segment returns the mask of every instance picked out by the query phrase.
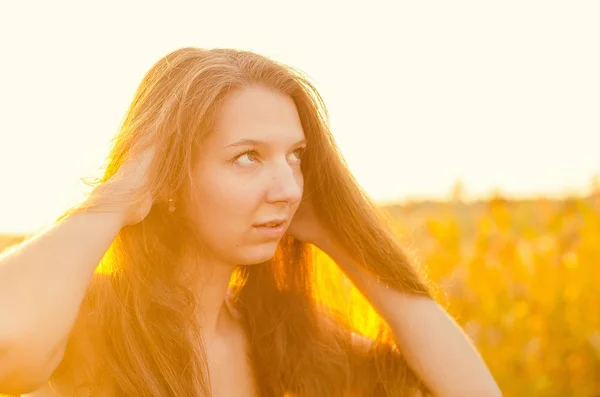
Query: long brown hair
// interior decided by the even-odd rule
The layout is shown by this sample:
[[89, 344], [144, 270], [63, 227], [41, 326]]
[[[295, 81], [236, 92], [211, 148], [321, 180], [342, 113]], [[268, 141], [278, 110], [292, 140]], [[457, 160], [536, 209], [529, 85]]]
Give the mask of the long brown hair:
[[[159, 150], [151, 165], [151, 183], [149, 187], [155, 202], [148, 216], [138, 224], [123, 228], [98, 267], [84, 300], [63, 361], [53, 376], [81, 387], [109, 390], [116, 395], [139, 396], [210, 396], [207, 367], [198, 326], [194, 321], [195, 301], [192, 289], [182, 283], [176, 263], [186, 248], [198, 243], [189, 220], [168, 211], [168, 198], [182, 199], [189, 193], [191, 172], [202, 137], [210, 132], [220, 105], [229, 91], [251, 84], [261, 84], [290, 96], [295, 101], [308, 143], [302, 166], [305, 182], [305, 197], [309, 196], [319, 217], [340, 243], [370, 272], [390, 287], [407, 293], [431, 296], [428, 287], [403, 250], [382, 215], [361, 189], [349, 171], [330, 133], [326, 108], [321, 97], [307, 77], [297, 70], [251, 52], [228, 49], [181, 48], [163, 57], [148, 71], [139, 87], [113, 144], [105, 174], [99, 182], [106, 183], [127, 159], [155, 146]], [[261, 396], [387, 396], [408, 395], [424, 388], [392, 342], [390, 331], [383, 321], [379, 321], [379, 331], [371, 344], [356, 344], [352, 332], [357, 325], [320, 299], [318, 277], [323, 268], [316, 262], [312, 246], [285, 235], [274, 257], [262, 265], [238, 268], [231, 281], [234, 300], [250, 342], [250, 356]], [[342, 278], [338, 277], [327, 289], [347, 294]], [[127, 200], [142, 200], [135, 195]]]

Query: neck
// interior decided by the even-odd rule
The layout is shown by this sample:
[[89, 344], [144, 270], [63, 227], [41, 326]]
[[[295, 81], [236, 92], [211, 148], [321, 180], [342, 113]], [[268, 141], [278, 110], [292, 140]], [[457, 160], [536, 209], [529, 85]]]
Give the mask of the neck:
[[191, 285], [194, 289], [196, 297], [197, 307], [197, 319], [202, 331], [205, 342], [208, 342], [225, 333], [231, 324], [232, 319], [225, 301], [227, 298], [229, 284], [232, 274], [235, 269], [235, 265], [231, 265], [209, 260], [201, 259], [190, 259], [190, 263], [196, 271]]

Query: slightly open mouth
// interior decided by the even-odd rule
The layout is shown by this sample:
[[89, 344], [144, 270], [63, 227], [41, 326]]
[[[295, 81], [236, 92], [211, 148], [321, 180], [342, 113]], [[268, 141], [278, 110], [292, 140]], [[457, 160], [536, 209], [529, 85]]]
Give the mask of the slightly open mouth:
[[270, 223], [255, 225], [255, 227], [261, 227], [272, 228], [276, 228], [281, 226], [285, 223], [284, 222], [280, 222], [276, 223], [272, 222]]

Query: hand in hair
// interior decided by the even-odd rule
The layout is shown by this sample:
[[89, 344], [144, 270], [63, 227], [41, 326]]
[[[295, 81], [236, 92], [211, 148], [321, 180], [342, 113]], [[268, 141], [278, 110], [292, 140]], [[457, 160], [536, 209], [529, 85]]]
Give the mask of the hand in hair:
[[153, 203], [152, 193], [148, 188], [150, 166], [155, 158], [156, 148], [150, 147], [136, 156], [131, 156], [124, 161], [112, 176], [95, 187], [86, 201], [79, 208], [83, 210], [90, 210], [96, 212], [117, 212], [122, 220], [122, 226], [132, 225], [141, 222], [149, 213]]
[[318, 246], [322, 245], [328, 237], [327, 231], [323, 224], [319, 219], [310, 200], [304, 197], [301, 202], [293, 218], [287, 231], [288, 234], [298, 240]]

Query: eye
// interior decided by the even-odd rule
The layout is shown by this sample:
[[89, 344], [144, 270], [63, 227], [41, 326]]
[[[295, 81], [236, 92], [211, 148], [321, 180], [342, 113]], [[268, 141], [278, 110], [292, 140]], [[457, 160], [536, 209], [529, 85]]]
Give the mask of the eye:
[[300, 147], [292, 152], [293, 157], [292, 161], [299, 162], [300, 162], [306, 149], [306, 147]]
[[239, 164], [240, 165], [245, 166], [252, 165], [258, 161], [258, 154], [255, 150], [251, 149], [253, 150], [248, 150], [240, 154], [234, 158], [234, 162]]

